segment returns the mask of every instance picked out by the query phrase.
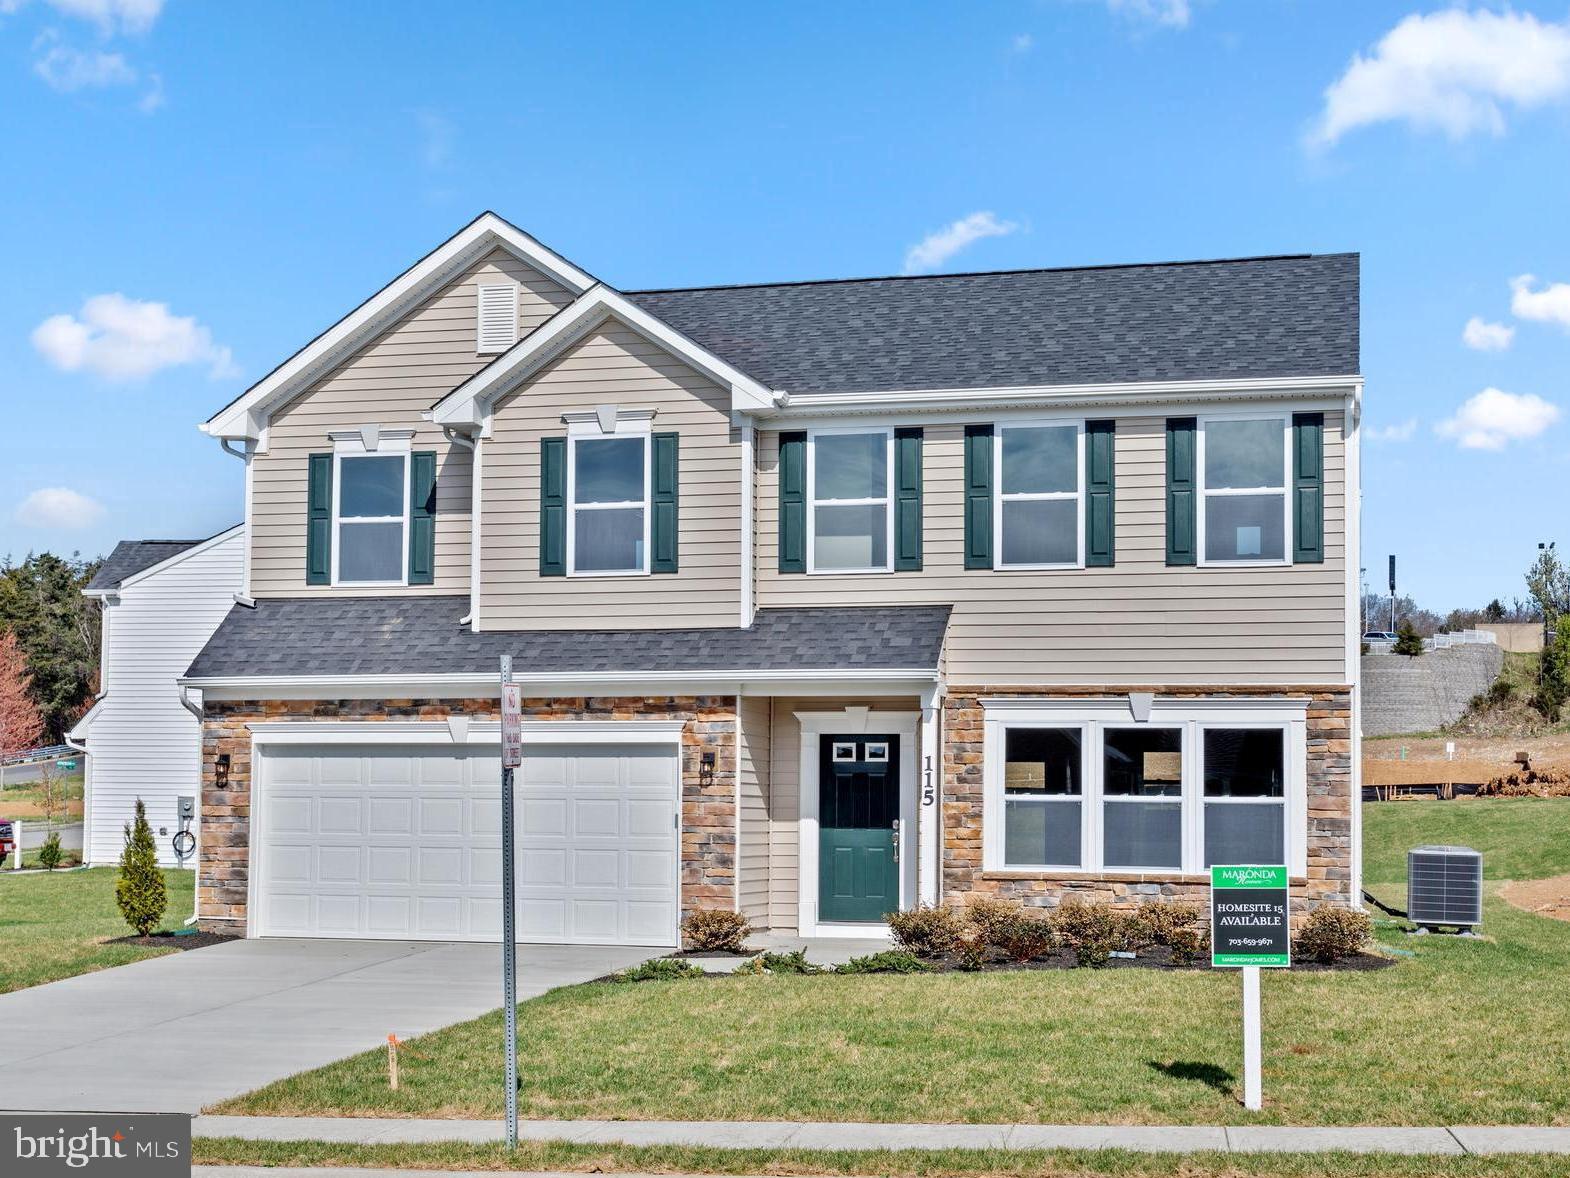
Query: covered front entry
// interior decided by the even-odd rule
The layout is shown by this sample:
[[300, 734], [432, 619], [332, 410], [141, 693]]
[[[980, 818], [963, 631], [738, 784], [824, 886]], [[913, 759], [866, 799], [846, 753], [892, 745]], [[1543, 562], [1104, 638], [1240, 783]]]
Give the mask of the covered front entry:
[[[258, 744], [253, 795], [253, 935], [414, 940], [498, 940], [500, 935], [500, 764], [496, 744], [331, 743]], [[516, 810], [519, 940], [532, 943], [674, 945], [679, 917], [679, 768], [675, 744], [531, 744], [516, 778]]]
[[828, 922], [875, 922], [899, 907], [899, 871], [901, 823], [899, 813], [898, 735], [846, 736], [825, 735], [820, 738], [819, 801], [819, 919]]

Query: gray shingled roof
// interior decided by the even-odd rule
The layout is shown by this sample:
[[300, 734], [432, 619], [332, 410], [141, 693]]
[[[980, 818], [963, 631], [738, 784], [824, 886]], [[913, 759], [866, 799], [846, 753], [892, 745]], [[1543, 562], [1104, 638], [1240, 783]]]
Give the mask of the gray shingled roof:
[[87, 586], [86, 591], [110, 591], [118, 588], [123, 581], [205, 541], [199, 540], [125, 540], [117, 543]]
[[629, 292], [628, 297], [722, 358], [772, 388], [792, 392], [846, 392], [1205, 379], [1345, 375], [1359, 372], [1359, 256], [1348, 253], [1177, 263]]
[[254, 608], [234, 607], [187, 671], [192, 678], [270, 676], [389, 675], [484, 673], [497, 670], [499, 654], [512, 654], [520, 676], [528, 673], [868, 669], [931, 671], [937, 668], [950, 606], [763, 609], [749, 628], [601, 631], [505, 631], [474, 633], [458, 622], [469, 610], [464, 595], [263, 599]]

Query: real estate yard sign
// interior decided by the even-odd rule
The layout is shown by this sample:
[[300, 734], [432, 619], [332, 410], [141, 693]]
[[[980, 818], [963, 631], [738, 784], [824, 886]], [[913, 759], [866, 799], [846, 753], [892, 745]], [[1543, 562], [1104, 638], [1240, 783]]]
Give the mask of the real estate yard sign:
[[1212, 965], [1216, 967], [1290, 967], [1288, 876], [1285, 865], [1220, 865], [1212, 867], [1211, 919], [1212, 935]]

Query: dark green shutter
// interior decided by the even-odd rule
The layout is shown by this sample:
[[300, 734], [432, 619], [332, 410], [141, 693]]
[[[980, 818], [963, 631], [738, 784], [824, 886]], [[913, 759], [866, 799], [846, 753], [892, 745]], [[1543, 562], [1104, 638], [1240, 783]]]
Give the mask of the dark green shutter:
[[804, 573], [806, 568], [805, 556], [806, 512], [806, 434], [802, 432], [788, 432], [779, 434], [779, 479], [778, 568], [781, 573]]
[[653, 433], [651, 441], [653, 468], [651, 490], [652, 509], [651, 534], [652, 555], [651, 572], [658, 574], [678, 572], [678, 542], [679, 436], [676, 432]]
[[1168, 418], [1166, 427], [1166, 564], [1173, 566], [1195, 565], [1197, 561], [1196, 538], [1197, 483], [1196, 478], [1196, 418]]
[[1322, 563], [1324, 559], [1323, 528], [1323, 438], [1324, 414], [1316, 412], [1293, 414], [1293, 433], [1294, 477], [1292, 518], [1294, 523], [1293, 558], [1295, 563]]
[[307, 570], [306, 583], [310, 585], [328, 585], [331, 580], [333, 454], [311, 454], [308, 459], [308, 507]]
[[408, 584], [413, 585], [430, 585], [434, 583], [435, 516], [436, 504], [436, 452], [413, 452], [410, 457], [410, 522], [408, 568]]
[[990, 423], [965, 426], [964, 476], [965, 488], [964, 519], [965, 541], [965, 569], [991, 569], [993, 564], [993, 427]]
[[1086, 463], [1087, 467], [1086, 524], [1086, 567], [1112, 567], [1115, 562], [1114, 486], [1115, 478], [1115, 423], [1111, 420], [1096, 420], [1086, 422]]
[[895, 429], [895, 549], [894, 570], [899, 571], [920, 571], [922, 567], [922, 474], [923, 430], [917, 427]]
[[541, 438], [540, 463], [540, 554], [539, 571], [541, 576], [564, 576], [566, 572], [566, 481], [567, 439], [563, 437]]

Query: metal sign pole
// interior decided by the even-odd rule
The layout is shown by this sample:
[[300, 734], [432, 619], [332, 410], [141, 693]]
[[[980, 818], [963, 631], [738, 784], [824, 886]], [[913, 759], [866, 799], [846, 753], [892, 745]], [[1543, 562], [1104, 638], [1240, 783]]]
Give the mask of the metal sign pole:
[[506, 1144], [510, 1151], [516, 1151], [518, 1139], [517, 1010], [514, 854], [514, 770], [521, 760], [521, 717], [518, 713], [518, 695], [512, 681], [511, 656], [502, 655], [500, 661], [502, 729], [502, 921], [505, 1048], [505, 1072]]

